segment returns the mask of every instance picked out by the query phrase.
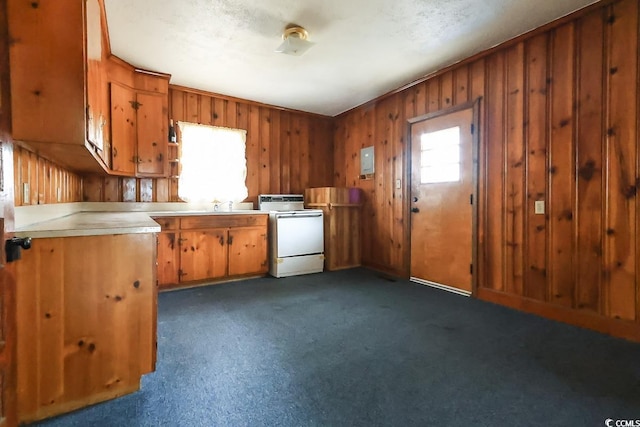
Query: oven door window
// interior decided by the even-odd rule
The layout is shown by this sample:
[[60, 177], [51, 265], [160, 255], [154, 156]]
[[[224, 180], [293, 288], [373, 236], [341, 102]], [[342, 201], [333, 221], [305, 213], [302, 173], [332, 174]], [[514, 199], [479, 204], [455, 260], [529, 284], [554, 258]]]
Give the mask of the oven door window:
[[324, 248], [323, 237], [323, 218], [321, 214], [319, 215], [301, 215], [281, 216], [277, 218], [277, 257], [281, 258], [285, 257], [323, 253]]

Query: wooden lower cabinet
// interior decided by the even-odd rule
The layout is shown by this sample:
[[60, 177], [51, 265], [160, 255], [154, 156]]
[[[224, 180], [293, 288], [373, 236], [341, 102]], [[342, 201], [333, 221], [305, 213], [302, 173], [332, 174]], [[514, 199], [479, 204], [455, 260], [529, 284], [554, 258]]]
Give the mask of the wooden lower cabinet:
[[180, 232], [179, 246], [179, 257], [180, 267], [178, 275], [180, 281], [196, 281], [210, 279], [217, 279], [225, 276], [227, 272], [227, 229], [212, 229], [214, 230], [194, 231], [184, 231]]
[[34, 238], [31, 249], [23, 252], [19, 262], [9, 264], [7, 268], [15, 274], [17, 295], [17, 348], [18, 414], [20, 422], [29, 422], [59, 414], [139, 390], [141, 376], [155, 369], [156, 345], [156, 317], [157, 291], [154, 266], [156, 257], [155, 234], [142, 234], [52, 238]]
[[267, 253], [267, 215], [223, 215], [158, 218], [154, 219], [163, 227], [158, 237], [158, 284], [161, 289], [180, 287], [211, 281], [222, 281], [238, 277], [266, 274], [268, 270]]

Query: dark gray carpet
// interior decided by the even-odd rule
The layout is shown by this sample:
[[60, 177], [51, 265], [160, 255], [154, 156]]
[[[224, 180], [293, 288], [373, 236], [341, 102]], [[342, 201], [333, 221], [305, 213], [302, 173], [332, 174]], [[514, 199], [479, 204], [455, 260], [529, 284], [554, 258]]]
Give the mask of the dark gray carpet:
[[605, 419], [640, 419], [640, 345], [408, 282], [387, 280], [364, 268], [283, 279], [267, 278], [160, 294], [159, 301], [159, 347], [157, 371], [145, 377], [140, 392], [40, 423], [44, 426], [503, 426], [603, 426]]

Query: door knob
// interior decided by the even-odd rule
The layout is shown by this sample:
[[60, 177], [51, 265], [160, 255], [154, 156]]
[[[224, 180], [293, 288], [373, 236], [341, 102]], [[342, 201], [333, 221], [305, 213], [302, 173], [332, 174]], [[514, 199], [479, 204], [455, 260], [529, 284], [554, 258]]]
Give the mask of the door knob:
[[21, 249], [27, 250], [31, 248], [31, 243], [32, 241], [30, 237], [22, 238], [14, 237], [5, 241], [5, 245], [6, 261], [11, 262], [21, 259]]
[[413, 213], [417, 213], [419, 212], [419, 208], [413, 207], [415, 208], [411, 208], [411, 212]]

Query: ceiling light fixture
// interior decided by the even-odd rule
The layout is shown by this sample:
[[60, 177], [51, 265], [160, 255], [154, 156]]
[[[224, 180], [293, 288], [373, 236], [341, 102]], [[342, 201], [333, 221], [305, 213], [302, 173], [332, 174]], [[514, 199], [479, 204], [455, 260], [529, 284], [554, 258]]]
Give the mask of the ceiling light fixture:
[[304, 28], [294, 24], [290, 24], [285, 30], [282, 36], [283, 40], [282, 44], [274, 52], [282, 53], [290, 55], [299, 56], [306, 52], [314, 43], [308, 41], [308, 33]]

